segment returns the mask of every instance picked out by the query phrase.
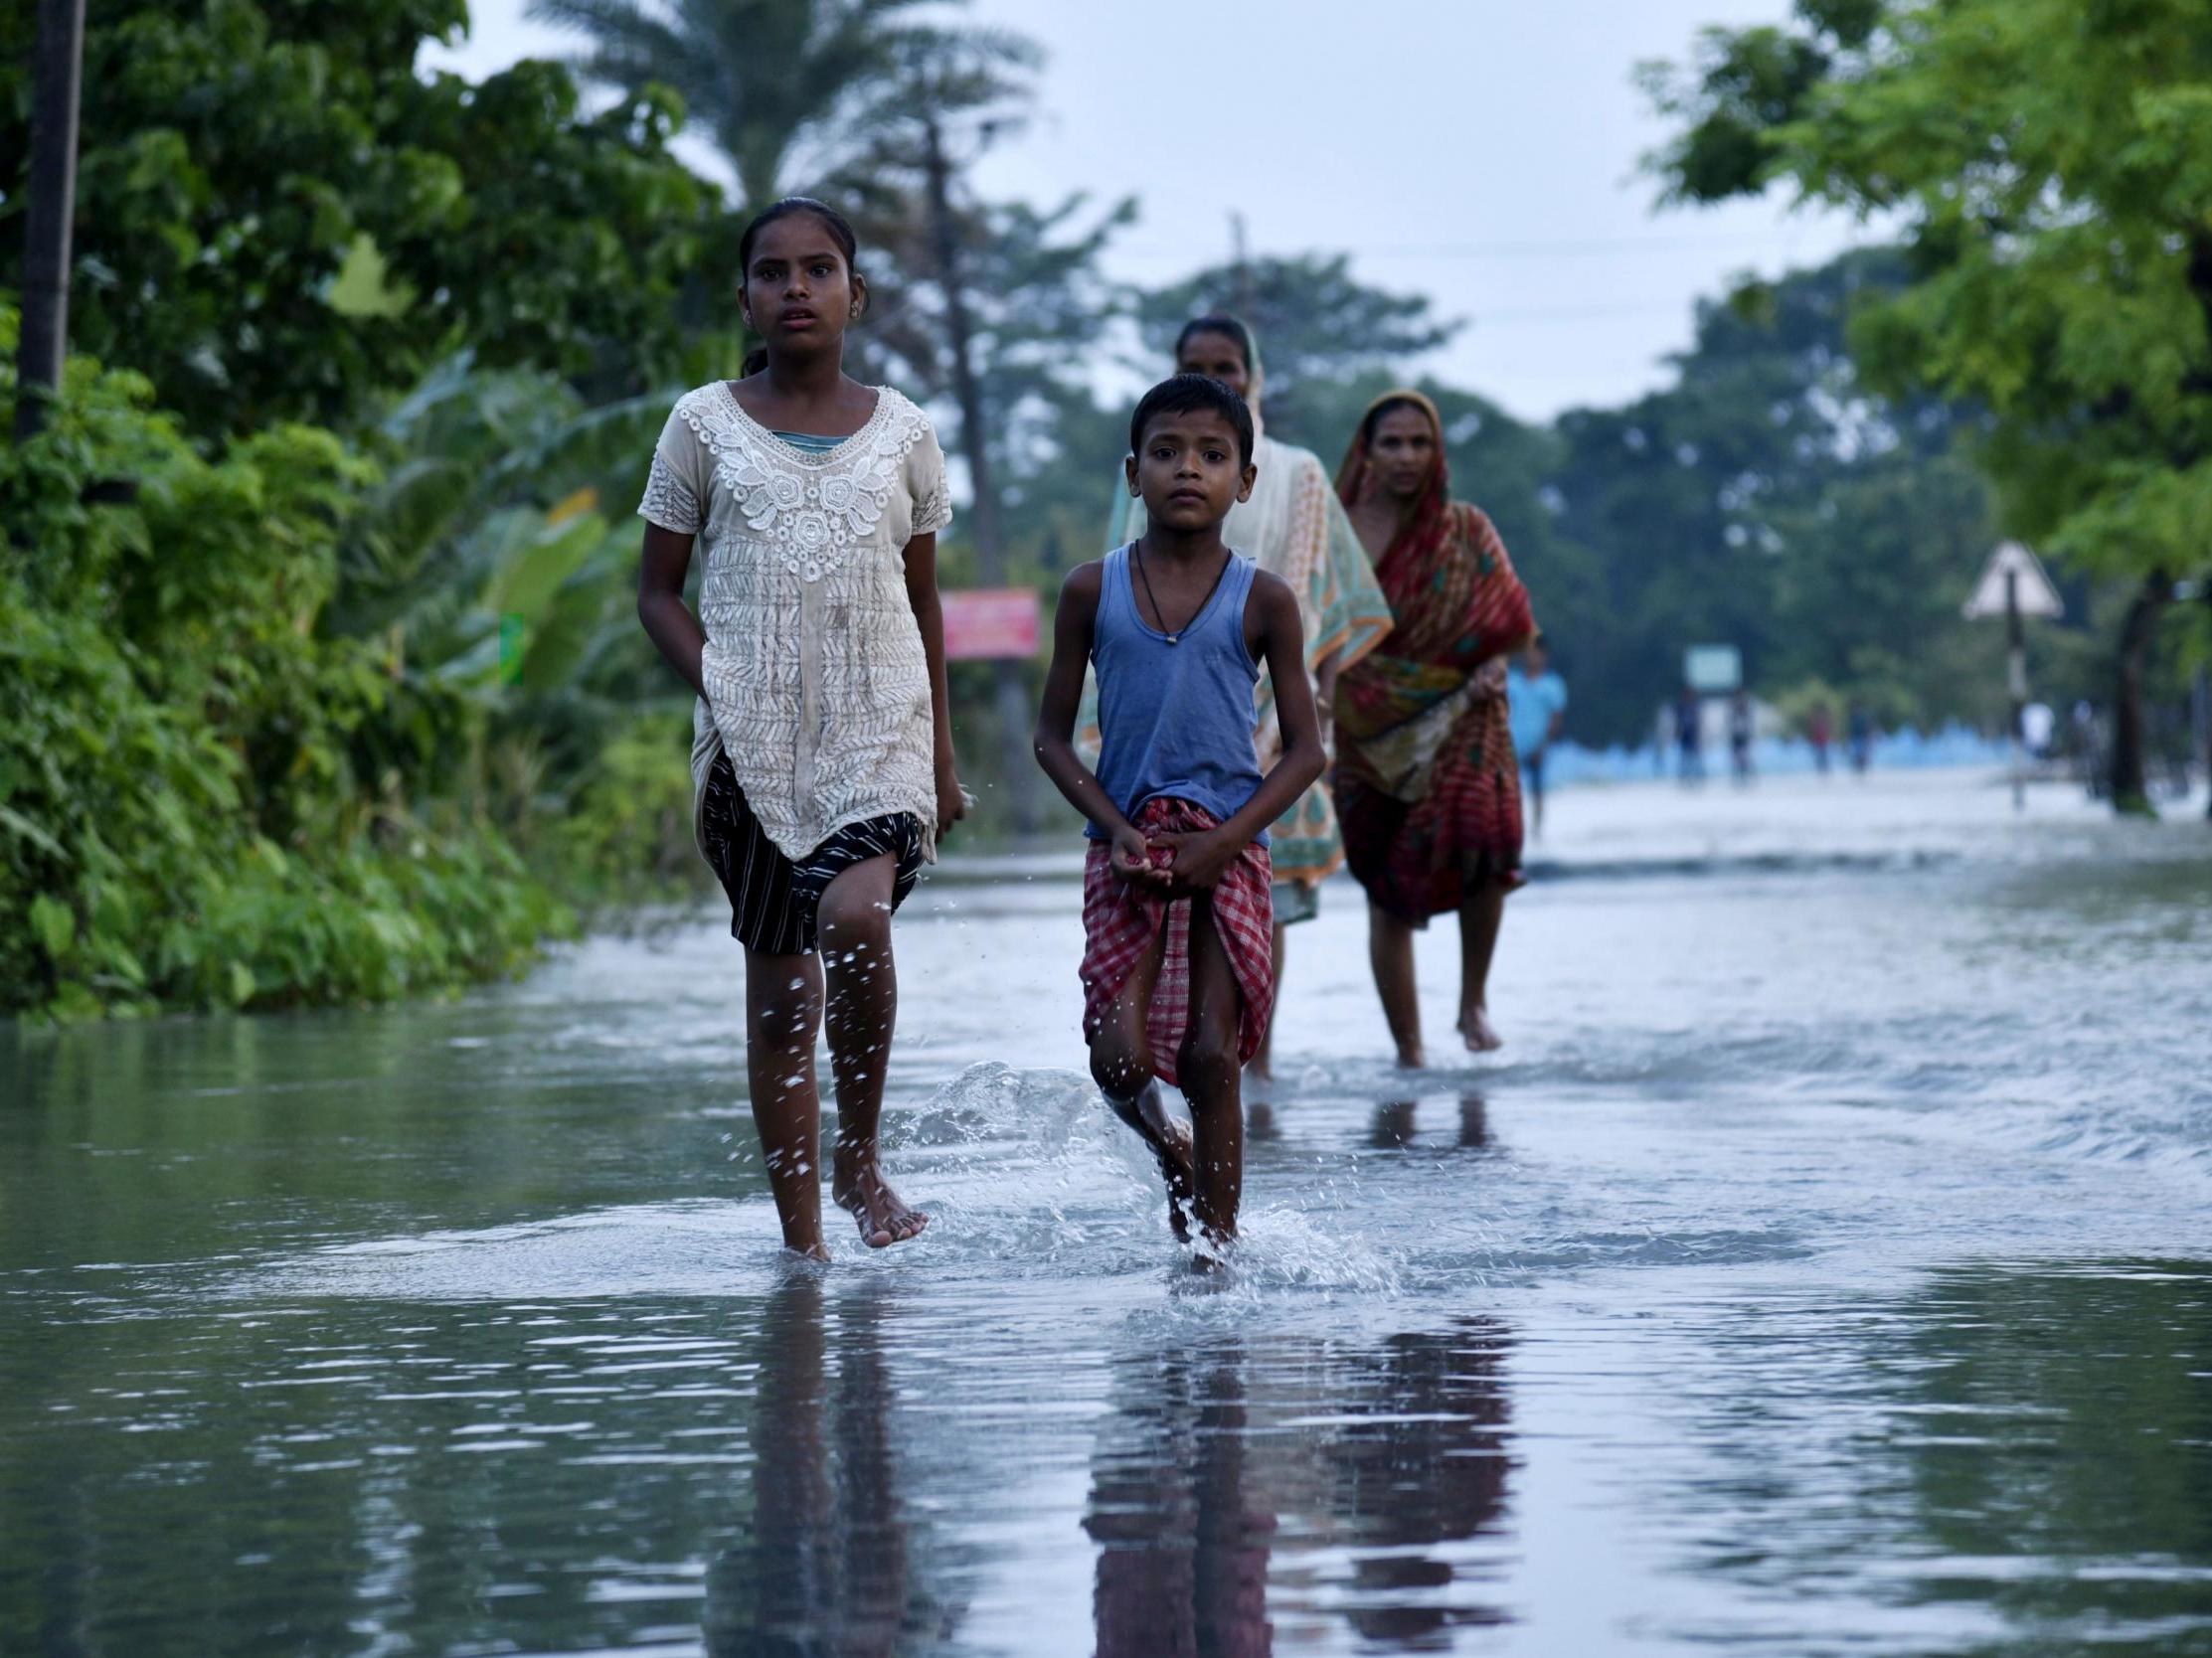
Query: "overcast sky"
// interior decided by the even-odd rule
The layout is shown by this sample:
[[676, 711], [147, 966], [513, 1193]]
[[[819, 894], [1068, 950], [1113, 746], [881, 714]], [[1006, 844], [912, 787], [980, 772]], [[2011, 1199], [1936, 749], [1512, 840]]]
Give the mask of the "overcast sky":
[[[1115, 276], [1157, 283], [1229, 256], [1231, 213], [1242, 212], [1255, 253], [1348, 249], [1360, 277], [1392, 290], [1421, 292], [1468, 327], [1423, 367], [1534, 418], [1577, 405], [1617, 404], [1666, 380], [1665, 357], [1688, 344], [1694, 299], [1723, 292], [1736, 274], [1818, 262], [1859, 236], [1850, 222], [1787, 212], [1780, 201], [1659, 214], [1638, 158], [1665, 135], [1630, 80], [1639, 60], [1686, 55], [1702, 25], [1782, 20], [1789, 0], [1400, 0], [1366, 6], [1326, 0], [972, 0], [969, 16], [1027, 32], [1050, 52], [1031, 127], [980, 163], [973, 180], [983, 193], [1051, 203], [1078, 189], [1105, 201], [1135, 194], [1143, 213], [1107, 261]], [[570, 39], [523, 21], [524, 0], [472, 0], [475, 31], [464, 47], [425, 58], [478, 76], [526, 55], [566, 55]]]

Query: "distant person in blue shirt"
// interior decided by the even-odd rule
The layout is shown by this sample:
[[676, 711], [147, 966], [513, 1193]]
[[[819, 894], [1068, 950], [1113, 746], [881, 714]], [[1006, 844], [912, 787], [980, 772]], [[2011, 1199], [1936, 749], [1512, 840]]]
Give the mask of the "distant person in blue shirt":
[[1532, 639], [1508, 673], [1509, 722], [1512, 740], [1526, 778], [1534, 833], [1542, 834], [1545, 790], [1545, 760], [1548, 747], [1562, 734], [1569, 693], [1564, 679], [1549, 667], [1547, 646], [1540, 635]]

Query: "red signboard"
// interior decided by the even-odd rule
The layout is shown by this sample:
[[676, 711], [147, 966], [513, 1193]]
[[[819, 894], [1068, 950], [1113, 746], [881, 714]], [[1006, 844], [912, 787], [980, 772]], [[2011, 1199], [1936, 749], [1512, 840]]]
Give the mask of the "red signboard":
[[940, 596], [947, 660], [1031, 659], [1038, 654], [1041, 638], [1041, 602], [1039, 593], [1027, 587], [942, 592]]

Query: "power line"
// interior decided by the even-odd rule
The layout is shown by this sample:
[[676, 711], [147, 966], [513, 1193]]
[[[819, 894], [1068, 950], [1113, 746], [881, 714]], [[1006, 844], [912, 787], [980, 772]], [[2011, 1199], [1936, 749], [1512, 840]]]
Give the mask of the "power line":
[[[1596, 257], [1637, 252], [1771, 249], [1786, 254], [1791, 250], [1777, 237], [1704, 238], [1687, 236], [1487, 243], [1393, 244], [1365, 245], [1348, 250], [1357, 256], [1384, 255], [1399, 257], [1497, 259]], [[1135, 243], [1115, 246], [1114, 252], [1141, 257], [1189, 259], [1191, 249]]]

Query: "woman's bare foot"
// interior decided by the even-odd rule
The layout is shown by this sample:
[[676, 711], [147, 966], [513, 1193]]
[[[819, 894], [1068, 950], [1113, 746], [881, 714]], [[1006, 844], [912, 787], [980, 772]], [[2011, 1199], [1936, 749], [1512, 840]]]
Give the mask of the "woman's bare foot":
[[1462, 1009], [1457, 1028], [1470, 1052], [1493, 1052], [1503, 1047], [1503, 1040], [1488, 1021], [1485, 1008], [1479, 1003]]
[[836, 1202], [855, 1216], [860, 1235], [869, 1247], [880, 1248], [915, 1238], [928, 1226], [929, 1216], [908, 1206], [884, 1180], [878, 1162], [872, 1155], [864, 1157], [858, 1148], [839, 1147], [834, 1157], [832, 1195]]

